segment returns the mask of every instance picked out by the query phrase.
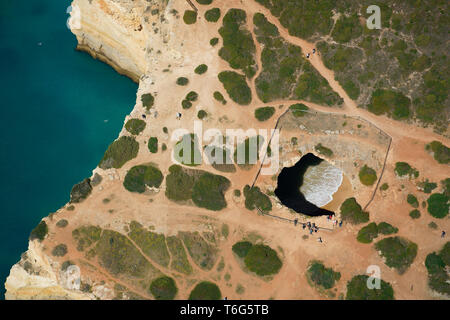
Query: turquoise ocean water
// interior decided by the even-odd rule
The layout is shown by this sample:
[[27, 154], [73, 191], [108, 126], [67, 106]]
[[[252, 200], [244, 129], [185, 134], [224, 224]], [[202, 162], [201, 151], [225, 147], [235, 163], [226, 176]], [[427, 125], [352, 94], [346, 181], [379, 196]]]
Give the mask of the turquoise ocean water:
[[41, 0], [0, 0], [0, 104], [1, 108], [0, 141], [0, 219], [0, 298], [4, 297], [4, 283], [12, 265], [20, 259], [20, 254], [27, 249], [29, 233], [43, 217], [63, 206], [69, 199], [69, 194], [72, 186], [91, 174], [108, 146], [117, 136], [121, 129], [125, 116], [131, 111], [136, 99], [137, 85], [127, 78], [119, 75], [110, 67], [93, 59], [87, 54], [75, 51], [76, 39], [66, 27], [66, 10], [71, 1]]

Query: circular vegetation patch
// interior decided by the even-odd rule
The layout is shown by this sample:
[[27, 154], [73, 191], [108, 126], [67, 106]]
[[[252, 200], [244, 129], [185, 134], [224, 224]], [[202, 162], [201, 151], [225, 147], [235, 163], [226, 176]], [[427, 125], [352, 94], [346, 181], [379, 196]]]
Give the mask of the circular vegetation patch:
[[216, 38], [212, 38], [210, 41], [210, 45], [213, 46], [217, 45], [219, 41], [219, 38], [215, 37]]
[[178, 84], [176, 85], [184, 86], [188, 85], [189, 81], [189, 79], [185, 77], [179, 77], [176, 82]]
[[146, 191], [146, 187], [154, 187], [158, 188], [161, 184], [163, 180], [163, 175], [159, 169], [150, 165], [141, 165], [133, 167], [129, 170], [124, 180], [123, 186], [130, 192], [143, 193]]
[[364, 165], [361, 169], [359, 173], [359, 178], [362, 184], [366, 186], [370, 186], [374, 184], [377, 179], [376, 171], [366, 165]]
[[232, 247], [232, 251], [236, 254], [241, 258], [245, 258], [252, 247], [254, 245], [250, 242], [246, 241], [236, 242]]
[[191, 292], [189, 298], [189, 300], [220, 300], [222, 296], [219, 288], [216, 284], [206, 281], [205, 281], [196, 285], [196, 286]]
[[165, 276], [158, 278], [152, 282], [150, 286], [150, 290], [151, 294], [155, 297], [156, 300], [173, 300], [176, 295], [178, 291], [175, 281], [172, 278]]
[[151, 137], [149, 140], [148, 144], [148, 148], [151, 153], [157, 153], [158, 151], [158, 138], [154, 137]]
[[206, 73], [208, 69], [208, 66], [206, 64], [202, 64], [198, 66], [194, 71], [195, 73], [200, 75]]
[[347, 290], [346, 299], [349, 300], [394, 300], [394, 292], [392, 286], [388, 283], [380, 279], [380, 289], [369, 289], [368, 285], [368, 281], [366, 281], [370, 278], [366, 275], [357, 275], [350, 280], [347, 284]]
[[214, 8], [205, 12], [205, 19], [209, 22], [217, 22], [219, 19], [221, 15], [221, 12], [219, 8]]
[[125, 125], [126, 130], [132, 134], [134, 135], [138, 135], [145, 129], [146, 125], [145, 121], [138, 119], [129, 119]]
[[192, 10], [186, 10], [183, 16], [183, 19], [186, 24], [190, 25], [196, 23], [197, 19], [197, 12]]
[[277, 254], [275, 250], [274, 250], [268, 246], [260, 244], [252, 246], [245, 258], [244, 262], [247, 267], [250, 271], [255, 272], [258, 276], [262, 276], [271, 275], [278, 273], [282, 266], [282, 263]]
[[206, 111], [202, 110], [200, 110], [197, 115], [200, 120], [202, 120], [208, 116], [206, 115], [208, 115]]
[[444, 194], [435, 193], [430, 196], [427, 201], [428, 205], [428, 211], [433, 217], [441, 219], [447, 216], [449, 212], [449, 197]]
[[274, 114], [275, 112], [275, 108], [273, 107], [263, 107], [255, 110], [255, 118], [260, 121], [262, 122], [267, 120], [271, 118]]
[[54, 256], [61, 257], [67, 254], [67, 245], [63, 244], [58, 244], [60, 245], [55, 246], [53, 250], [52, 251], [52, 255]]

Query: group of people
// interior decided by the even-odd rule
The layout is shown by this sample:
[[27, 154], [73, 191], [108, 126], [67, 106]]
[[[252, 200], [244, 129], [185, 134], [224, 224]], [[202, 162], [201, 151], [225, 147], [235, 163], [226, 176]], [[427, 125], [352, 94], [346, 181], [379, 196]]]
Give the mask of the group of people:
[[[312, 54], [314, 55], [316, 53], [316, 49], [314, 48], [313, 47]], [[308, 60], [311, 55], [311, 53], [307, 53], [306, 58], [307, 56]]]
[[327, 219], [331, 221], [333, 224], [333, 226], [335, 226], [339, 225], [339, 227], [342, 227], [343, 222], [342, 219], [339, 223], [337, 219], [333, 219], [333, 217], [334, 216], [330, 215], [326, 217], [328, 218]]

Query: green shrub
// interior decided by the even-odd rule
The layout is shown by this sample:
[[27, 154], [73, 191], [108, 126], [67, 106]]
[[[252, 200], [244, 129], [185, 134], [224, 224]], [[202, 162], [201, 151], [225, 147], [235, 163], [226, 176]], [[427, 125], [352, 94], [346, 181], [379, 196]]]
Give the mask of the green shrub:
[[383, 191], [384, 191], [388, 190], [389, 186], [388, 183], [384, 183], [380, 186], [380, 190]]
[[241, 191], [239, 189], [235, 189], [234, 192], [234, 196], [239, 197], [241, 196]]
[[210, 45], [213, 46], [217, 45], [219, 41], [219, 38], [215, 37], [210, 40]]
[[251, 103], [252, 97], [251, 91], [248, 85], [244, 76], [232, 71], [225, 71], [220, 73], [219, 73], [218, 77], [220, 81], [223, 85], [228, 94], [233, 101], [241, 105], [247, 105]]
[[342, 204], [340, 210], [342, 219], [352, 224], [359, 224], [364, 223], [369, 221], [369, 213], [362, 210], [362, 208], [357, 202], [355, 198], [347, 198]]
[[253, 210], [258, 207], [261, 211], [266, 212], [270, 212], [272, 209], [272, 204], [269, 197], [265, 194], [260, 191], [259, 187], [253, 186], [255, 187], [251, 187], [247, 184], [244, 188], [245, 206], [248, 210]]
[[359, 173], [359, 178], [362, 184], [368, 186], [373, 185], [376, 181], [377, 180], [377, 176], [375, 170], [371, 168], [366, 165], [364, 165], [361, 169]]
[[426, 150], [432, 152], [435, 160], [442, 164], [449, 164], [450, 162], [450, 148], [449, 148], [438, 141], [434, 141], [426, 145]]
[[348, 42], [352, 39], [360, 37], [362, 34], [363, 29], [360, 22], [359, 18], [356, 13], [348, 17], [343, 15], [337, 20], [333, 29], [332, 36], [335, 41], [342, 43]]
[[154, 102], [154, 98], [152, 94], [148, 93], [149, 94], [144, 94], [141, 96], [141, 100], [144, 108], [145, 107], [148, 111], [152, 106], [153, 108]]
[[324, 146], [320, 143], [315, 146], [315, 150], [320, 154], [330, 158], [333, 156], [333, 151], [330, 149]]
[[255, 111], [255, 118], [262, 122], [263, 121], [265, 121], [269, 119], [273, 116], [275, 112], [275, 108], [273, 107], [260, 107], [262, 108], [257, 108]]
[[173, 300], [175, 297], [178, 291], [175, 281], [170, 277], [166, 276], [163, 276], [153, 280], [150, 286], [150, 290], [151, 294], [155, 297], [156, 300]]
[[208, 116], [206, 115], [208, 115], [206, 111], [202, 110], [200, 110], [197, 115], [197, 117], [201, 120], [202, 120]]
[[132, 134], [134, 135], [138, 135], [145, 129], [146, 125], [145, 121], [138, 119], [129, 119], [125, 125], [126, 130]]
[[437, 183], [429, 182], [428, 179], [425, 181], [423, 181], [418, 184], [418, 186], [422, 189], [424, 193], [429, 194], [435, 189], [438, 187]]
[[182, 108], [185, 109], [190, 109], [192, 106], [192, 102], [188, 100], [186, 100], [186, 99], [182, 101]]
[[154, 137], [151, 137], [148, 142], [148, 148], [151, 153], [157, 153], [158, 151], [158, 138]]
[[399, 274], [403, 274], [409, 267], [414, 260], [417, 254], [418, 246], [414, 243], [405, 238], [399, 237], [390, 237], [378, 241], [375, 245], [376, 250], [379, 251], [381, 256], [385, 258], [386, 265], [392, 268], [395, 268]]
[[66, 219], [62, 219], [60, 220], [56, 223], [56, 226], [59, 228], [64, 228], [68, 225], [68, 221]]
[[208, 69], [208, 66], [206, 64], [202, 64], [197, 67], [196, 68], [194, 71], [195, 73], [200, 75], [206, 73]]
[[186, 96], [185, 100], [193, 102], [197, 101], [198, 98], [198, 94], [196, 92], [192, 91], [190, 92], [186, 95]]
[[334, 272], [333, 268], [326, 268], [321, 261], [312, 261], [309, 266], [306, 273], [307, 277], [312, 283], [320, 288], [326, 289], [326, 290], [330, 289], [334, 287], [337, 281], [341, 278], [341, 274], [338, 272]]
[[229, 180], [222, 176], [216, 175], [206, 172], [204, 172], [198, 177], [193, 186], [192, 191], [192, 199], [194, 203], [199, 207], [209, 209], [207, 210], [219, 211], [226, 207], [227, 205], [224, 195], [225, 191], [227, 191], [231, 184]]
[[428, 225], [429, 228], [436, 230], [438, 227], [436, 223], [434, 222], [430, 222]]
[[378, 89], [373, 92], [370, 104], [368, 106], [368, 110], [373, 113], [377, 115], [387, 114], [395, 119], [405, 119], [409, 118], [410, 114], [410, 106], [411, 102], [409, 98], [405, 96], [401, 93], [382, 89]]
[[421, 215], [419, 210], [417, 209], [413, 209], [415, 210], [410, 211], [409, 215], [412, 219], [416, 219], [420, 218]]
[[252, 246], [244, 259], [246, 267], [251, 271], [255, 273], [259, 276], [263, 276], [277, 274], [282, 267], [282, 263], [277, 254], [273, 249], [268, 246], [259, 244]]
[[217, 22], [219, 19], [221, 15], [221, 10], [218, 8], [212, 8], [214, 9], [207, 10], [205, 13], [205, 19], [209, 22]]
[[390, 224], [385, 222], [382, 222], [378, 224], [377, 229], [378, 227], [378, 232], [384, 235], [390, 235], [398, 232], [398, 228], [394, 227]]
[[107, 169], [114, 168], [118, 169], [122, 167], [125, 163], [137, 156], [139, 149], [139, 144], [133, 137], [123, 136], [113, 142], [108, 148], [98, 166], [103, 169]]
[[444, 194], [434, 193], [429, 197], [427, 201], [428, 205], [428, 211], [433, 217], [441, 219], [447, 216], [449, 212], [449, 197]]
[[196, 23], [197, 19], [197, 12], [192, 10], [186, 10], [183, 16], [183, 19], [186, 24], [190, 25]]
[[245, 258], [252, 247], [253, 245], [251, 242], [247, 241], [236, 242], [232, 247], [232, 251], [241, 258]]
[[373, 222], [364, 227], [359, 231], [357, 236], [357, 240], [362, 243], [371, 243], [373, 239], [377, 237], [378, 235], [378, 229], [376, 223]]
[[224, 105], [227, 103], [224, 97], [219, 91], [215, 91], [213, 95], [216, 100], [220, 102]]
[[189, 300], [220, 300], [222, 296], [219, 288], [216, 284], [209, 282], [205, 281], [196, 285], [196, 286], [191, 292], [189, 298]]
[[189, 81], [189, 79], [185, 77], [179, 77], [176, 82], [178, 84], [176, 85], [184, 86], [188, 85]]
[[408, 194], [407, 199], [407, 201], [412, 207], [417, 208], [419, 207], [419, 203], [417, 198], [412, 194]]
[[447, 242], [444, 246], [439, 253], [434, 252], [429, 254], [426, 258], [425, 263], [428, 273], [428, 284], [431, 289], [439, 293], [443, 294], [450, 295], [450, 277], [447, 271], [450, 265], [450, 242]]
[[367, 282], [369, 278], [367, 275], [357, 275], [350, 280], [347, 284], [346, 300], [394, 300], [394, 292], [392, 286], [388, 283], [383, 280], [379, 280], [381, 281], [380, 289], [371, 289], [367, 286]]
[[214, 1], [212, 0], [196, 0], [199, 4], [204, 5], [208, 5], [212, 3]]
[[164, 178], [160, 170], [153, 166], [149, 165], [140, 165], [132, 168], [128, 171], [123, 184], [126, 189], [131, 192], [143, 193], [146, 191], [146, 187], [152, 187], [159, 188]]
[[170, 236], [166, 238], [167, 246], [169, 249], [171, 257], [171, 263], [170, 265], [171, 269], [175, 270], [181, 273], [188, 275], [192, 274], [192, 267], [188, 260], [186, 252], [182, 242], [178, 237], [174, 236]]
[[395, 166], [395, 170], [394, 170], [397, 176], [402, 177], [408, 175], [408, 176], [417, 178], [419, 176], [419, 172], [415, 169], [411, 167], [408, 163], [404, 162], [397, 162]]
[[291, 110], [292, 114], [296, 117], [301, 117], [305, 115], [307, 113], [304, 111], [308, 111], [309, 109], [310, 108], [301, 103], [296, 104], [292, 105], [291, 105], [289, 109]]
[[195, 182], [194, 176], [186, 171], [180, 166], [174, 165], [169, 168], [169, 173], [166, 178], [166, 197], [171, 200], [176, 201], [185, 201], [191, 199], [192, 195], [192, 189]]
[[246, 13], [244, 10], [232, 8], [225, 15], [223, 19], [223, 26], [218, 30], [223, 39], [223, 46], [219, 52], [219, 56], [230, 64], [233, 69], [241, 69], [249, 79], [255, 75], [257, 66], [256, 65], [255, 56], [256, 48], [251, 33], [246, 28]]
[[62, 257], [67, 254], [67, 245], [63, 244], [58, 244], [60, 245], [55, 246], [53, 250], [52, 251], [52, 255], [58, 257]]
[[30, 234], [29, 239], [30, 240], [32, 241], [38, 239], [36, 240], [43, 241], [46, 236], [48, 232], [48, 227], [45, 221], [42, 220], [32, 231]]

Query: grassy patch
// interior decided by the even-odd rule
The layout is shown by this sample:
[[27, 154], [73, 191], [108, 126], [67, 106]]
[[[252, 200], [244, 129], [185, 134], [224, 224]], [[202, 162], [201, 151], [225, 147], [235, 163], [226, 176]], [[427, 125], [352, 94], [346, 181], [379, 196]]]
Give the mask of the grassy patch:
[[158, 151], [158, 138], [154, 137], [151, 137], [148, 142], [148, 150], [152, 153], [157, 153]]
[[139, 246], [144, 254], [150, 258], [156, 263], [165, 267], [169, 265], [170, 258], [168, 250], [166, 245], [165, 238], [164, 234], [159, 234], [146, 230], [142, 225], [135, 221], [130, 222], [130, 230], [128, 234], [129, 238], [135, 242], [137, 246]]
[[210, 45], [212, 46], [216, 46], [218, 44], [219, 40], [219, 38], [215, 37], [210, 40]]
[[378, 89], [373, 92], [370, 103], [368, 106], [368, 110], [373, 113], [377, 115], [387, 114], [389, 116], [397, 120], [402, 119], [406, 119], [410, 117], [410, 107], [411, 103], [410, 99], [402, 94], [402, 93], [389, 90]]
[[315, 150], [320, 154], [330, 158], [333, 156], [333, 151], [330, 149], [324, 146], [320, 143], [315, 146]]
[[137, 156], [139, 149], [139, 144], [133, 137], [123, 136], [113, 142], [108, 148], [98, 166], [103, 169], [107, 169], [114, 168], [118, 169], [122, 167], [125, 163]]
[[171, 236], [166, 238], [167, 245], [169, 249], [171, 257], [171, 263], [170, 265], [171, 269], [187, 275], [192, 274], [192, 267], [187, 259], [187, 255], [181, 240], [175, 236]]
[[364, 223], [369, 221], [369, 213], [362, 210], [362, 208], [357, 202], [355, 198], [347, 198], [343, 203], [340, 208], [341, 214], [343, 220], [352, 224], [357, 224]]
[[190, 255], [195, 263], [201, 268], [205, 270], [211, 270], [214, 266], [218, 258], [218, 252], [217, 247], [210, 244], [197, 232], [180, 232], [179, 235], [183, 241]]
[[223, 95], [219, 91], [215, 91], [213, 95], [214, 99], [220, 102], [224, 105], [227, 103]]
[[296, 117], [303, 117], [309, 109], [310, 108], [301, 103], [296, 104], [292, 105], [291, 105], [289, 109], [291, 110], [292, 114]]
[[191, 292], [189, 298], [189, 300], [220, 300], [222, 297], [219, 287], [215, 284], [207, 281], [205, 281], [196, 285], [196, 286]]
[[383, 191], [384, 191], [388, 190], [389, 186], [388, 183], [384, 183], [380, 186], [380, 190]]
[[248, 210], [253, 210], [256, 208], [258, 208], [264, 212], [270, 212], [272, 209], [272, 204], [269, 197], [265, 194], [260, 191], [259, 187], [253, 186], [255, 187], [251, 187], [247, 184], [244, 188], [245, 206]]
[[202, 5], [209, 5], [214, 1], [212, 0], [196, 0], [196, 2]]
[[360, 37], [362, 34], [363, 29], [360, 22], [359, 18], [356, 13], [348, 17], [343, 15], [337, 20], [335, 25], [333, 29], [332, 36], [335, 41], [342, 43], [348, 42], [352, 39]]
[[138, 135], [145, 129], [146, 125], [145, 121], [138, 119], [129, 119], [125, 125], [126, 130], [132, 134], [134, 135]]
[[224, 197], [224, 193], [228, 190], [231, 184], [229, 180], [222, 176], [212, 174], [207, 172], [203, 172], [196, 180], [193, 186], [192, 191], [192, 199], [194, 203], [199, 207], [209, 209], [207, 210], [219, 211], [228, 206]]
[[427, 200], [428, 206], [427, 210], [433, 217], [441, 219], [447, 216], [449, 211], [449, 197], [443, 193], [442, 194], [438, 193], [433, 193]]
[[322, 262], [318, 261], [312, 261], [309, 265], [306, 274], [307, 278], [312, 282], [312, 284], [322, 289], [328, 290], [334, 287], [337, 281], [341, 278], [341, 274], [339, 272], [335, 272], [332, 268], [326, 268]]
[[244, 76], [232, 71], [225, 71], [220, 73], [219, 73], [218, 77], [220, 81], [223, 85], [228, 94], [233, 101], [241, 105], [247, 105], [251, 103], [252, 97], [251, 91], [248, 85]]
[[220, 18], [221, 14], [221, 10], [218, 8], [213, 8], [211, 9], [206, 11], [205, 14], [205, 19], [209, 22], [217, 22]]
[[141, 97], [141, 101], [143, 105], [143, 107], [147, 109], [148, 111], [152, 106], [153, 108], [154, 102], [154, 96], [152, 94], [148, 93], [147, 94], [143, 94]]
[[366, 275], [357, 275], [350, 280], [347, 284], [347, 290], [346, 299], [349, 300], [394, 300], [394, 292], [392, 286], [388, 283], [380, 279], [380, 289], [369, 289], [367, 285], [367, 280], [370, 278]]
[[236, 242], [232, 247], [232, 251], [236, 254], [241, 258], [245, 258], [253, 245], [251, 242], [247, 241]]
[[220, 57], [229, 63], [232, 68], [242, 70], [247, 77], [250, 78], [254, 76], [257, 68], [255, 58], [256, 48], [251, 33], [245, 28], [246, 22], [246, 14], [244, 10], [232, 8], [226, 13], [223, 19], [223, 26], [218, 30], [223, 39], [223, 46], [219, 52]]
[[385, 258], [386, 265], [392, 268], [395, 268], [399, 274], [403, 274], [409, 267], [416, 257], [418, 248], [417, 244], [412, 242], [407, 239], [400, 237], [390, 237], [378, 241], [375, 245], [376, 250], [380, 251], [380, 255]]
[[170, 277], [166, 276], [162, 276], [152, 281], [149, 290], [156, 300], [173, 300], [175, 297], [178, 291], [175, 281]]
[[435, 189], [438, 187], [437, 183], [429, 182], [428, 178], [427, 180], [423, 181], [419, 183], [418, 182], [418, 186], [424, 193], [429, 194]]
[[378, 232], [384, 235], [390, 235], [398, 232], [398, 228], [394, 227], [390, 224], [385, 222], [382, 222], [378, 224]]
[[275, 112], [275, 108], [273, 107], [260, 107], [262, 108], [257, 108], [255, 111], [255, 118], [260, 121], [265, 121], [269, 119], [273, 116]]
[[58, 244], [60, 245], [55, 246], [53, 250], [52, 251], [52, 255], [58, 257], [62, 257], [66, 255], [67, 253], [67, 245], [63, 244]]
[[31, 241], [36, 240], [43, 241], [46, 236], [48, 233], [48, 227], [45, 221], [42, 220], [31, 232], [29, 238]]
[[429, 144], [426, 145], [426, 150], [433, 153], [433, 157], [437, 162], [442, 164], [446, 164], [450, 163], [450, 148], [449, 148], [438, 141], [434, 141]]
[[197, 12], [192, 10], [186, 10], [184, 13], [183, 17], [183, 21], [187, 24], [190, 25], [196, 23], [197, 19]]
[[256, 244], [251, 247], [244, 259], [245, 264], [247, 268], [251, 271], [255, 273], [259, 276], [264, 276], [276, 274], [278, 273], [282, 266], [282, 263], [277, 254], [275, 250], [274, 250], [268, 246], [260, 244]]
[[409, 215], [412, 219], [416, 219], [420, 218], [421, 214], [419, 210], [417, 209], [413, 209], [415, 210], [410, 211]]
[[407, 203], [409, 203], [412, 207], [417, 208], [419, 207], [419, 203], [417, 197], [412, 194], [408, 194], [407, 197]]
[[77, 244], [77, 250], [79, 251], [83, 251], [88, 248], [90, 247], [100, 239], [102, 233], [102, 229], [98, 227], [94, 226], [82, 226], [72, 231], [72, 235], [75, 240], [76, 240]]
[[198, 119], [202, 120], [206, 118], [208, 115], [208, 113], [204, 110], [199, 110], [197, 114]]
[[414, 168], [409, 165], [408, 163], [404, 162], [398, 162], [395, 164], [395, 168], [394, 170], [397, 176], [401, 177], [406, 176], [417, 178], [419, 176], [419, 172]]
[[177, 85], [182, 86], [187, 86], [189, 83], [189, 79], [185, 77], [179, 77], [178, 79], [177, 77], [176, 83]]
[[377, 237], [378, 235], [378, 229], [376, 223], [372, 222], [358, 231], [357, 240], [362, 243], [371, 243], [373, 239]]
[[157, 168], [151, 165], [140, 165], [132, 168], [128, 171], [123, 184], [126, 189], [131, 192], [142, 193], [146, 191], [147, 187], [159, 188], [164, 178], [162, 172]]
[[208, 69], [208, 66], [206, 64], [202, 64], [198, 66], [197, 66], [194, 71], [195, 73], [200, 75], [206, 73]]
[[428, 273], [428, 284], [431, 289], [439, 293], [443, 294], [450, 295], [450, 277], [447, 271], [450, 265], [450, 242], [447, 242], [439, 253], [434, 252], [429, 254], [426, 258], [425, 263]]
[[59, 228], [64, 228], [68, 225], [68, 221], [66, 219], [62, 219], [60, 220], [56, 223], [56, 226]]
[[359, 172], [359, 178], [362, 184], [366, 186], [370, 186], [374, 184], [376, 182], [377, 178], [376, 171], [366, 165], [364, 165]]

